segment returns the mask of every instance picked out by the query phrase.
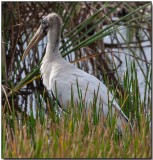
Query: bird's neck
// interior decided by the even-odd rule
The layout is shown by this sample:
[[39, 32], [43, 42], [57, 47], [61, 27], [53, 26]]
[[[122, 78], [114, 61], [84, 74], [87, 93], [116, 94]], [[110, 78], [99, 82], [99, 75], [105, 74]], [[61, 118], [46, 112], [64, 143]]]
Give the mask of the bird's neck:
[[47, 36], [48, 39], [47, 42], [46, 52], [43, 59], [42, 64], [40, 70], [41, 68], [42, 79], [43, 77], [43, 82], [47, 89], [49, 89], [50, 88], [49, 83], [49, 77], [53, 69], [53, 66], [55, 66], [55, 64], [59, 63], [64, 60], [62, 58], [62, 57], [59, 51], [60, 36], [60, 32], [56, 33], [58, 32], [54, 30], [49, 30]]
[[55, 29], [53, 28], [54, 29], [49, 29], [47, 36], [47, 44], [46, 53], [50, 60], [55, 59], [53, 58], [59, 57], [57, 58], [61, 57], [61, 56], [59, 52], [60, 38], [60, 30], [56, 28]]

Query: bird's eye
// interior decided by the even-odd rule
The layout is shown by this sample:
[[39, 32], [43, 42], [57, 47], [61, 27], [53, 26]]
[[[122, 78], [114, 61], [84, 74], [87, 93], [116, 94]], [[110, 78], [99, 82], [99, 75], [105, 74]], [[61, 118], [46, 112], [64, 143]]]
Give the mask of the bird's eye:
[[40, 22], [41, 24], [45, 24], [47, 22], [43, 19], [41, 19]]

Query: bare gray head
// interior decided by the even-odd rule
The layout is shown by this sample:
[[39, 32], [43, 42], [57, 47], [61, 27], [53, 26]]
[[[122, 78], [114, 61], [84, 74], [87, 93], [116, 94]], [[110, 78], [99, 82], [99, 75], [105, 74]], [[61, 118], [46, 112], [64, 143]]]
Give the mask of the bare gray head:
[[62, 20], [59, 15], [55, 13], [50, 13], [52, 14], [49, 14], [43, 19], [41, 23], [44, 22], [48, 23], [48, 27], [51, 28], [58, 27], [56, 28], [61, 28], [62, 24]]
[[41, 22], [40, 26], [32, 39], [26, 49], [23, 55], [22, 60], [24, 60], [25, 56], [28, 54], [31, 49], [32, 48], [45, 36], [47, 35], [48, 37], [48, 41], [51, 46], [51, 48], [56, 49], [59, 47], [60, 36], [61, 32], [62, 24], [62, 20], [59, 15], [55, 13], [50, 13], [52, 14], [49, 14], [41, 20]]
[[54, 31], [60, 34], [62, 25], [62, 20], [59, 15], [58, 15], [55, 13], [50, 13], [52, 14], [48, 14], [41, 22], [42, 27], [44, 31], [44, 33], [48, 33], [49, 29], [50, 30]]
[[57, 50], [59, 49], [59, 45], [61, 32], [62, 25], [62, 21], [60, 17], [60, 15], [59, 17], [56, 13], [52, 13], [48, 15], [43, 19], [42, 24], [42, 26], [43, 24], [45, 29], [47, 25], [48, 29], [47, 31], [46, 31], [48, 39], [48, 45], [50, 45], [50, 50]]

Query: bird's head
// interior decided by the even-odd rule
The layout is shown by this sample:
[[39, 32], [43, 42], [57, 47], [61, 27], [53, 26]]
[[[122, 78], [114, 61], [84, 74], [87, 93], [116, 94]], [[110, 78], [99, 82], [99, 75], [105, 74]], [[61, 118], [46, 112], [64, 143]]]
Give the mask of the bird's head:
[[51, 30], [55, 28], [57, 28], [61, 29], [62, 24], [62, 20], [61, 20], [60, 16], [55, 13], [50, 13], [52, 14], [49, 14], [40, 21], [40, 25], [38, 29], [33, 37], [30, 42], [23, 54], [22, 58], [22, 62], [24, 60], [26, 56], [33, 47], [37, 44], [38, 44], [39, 41], [47, 35], [49, 29], [51, 29]]

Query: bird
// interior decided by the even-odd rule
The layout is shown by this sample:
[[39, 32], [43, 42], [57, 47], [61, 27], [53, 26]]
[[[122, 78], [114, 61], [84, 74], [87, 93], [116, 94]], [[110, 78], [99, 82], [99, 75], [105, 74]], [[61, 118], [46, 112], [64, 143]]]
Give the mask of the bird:
[[69, 104], [73, 95], [74, 102], [78, 103], [80, 97], [77, 91], [81, 91], [81, 96], [85, 103], [84, 103], [87, 108], [93, 103], [96, 94], [96, 103], [95, 107], [97, 112], [103, 112], [103, 116], [106, 118], [110, 111], [109, 107], [109, 103], [112, 103], [111, 108], [112, 114], [114, 117], [117, 112], [117, 121], [116, 119], [117, 128], [121, 134], [125, 134], [125, 126], [130, 126], [131, 131], [131, 124], [129, 120], [120, 107], [117, 102], [104, 83], [98, 79], [94, 76], [83, 71], [64, 59], [60, 53], [59, 49], [60, 45], [61, 31], [63, 23], [61, 18], [58, 14], [53, 12], [44, 17], [41, 21], [41, 23], [38, 29], [25, 50], [21, 59], [24, 60], [26, 56], [35, 45], [37, 45], [40, 40], [46, 36], [47, 36], [47, 41], [46, 52], [43, 58], [40, 69], [41, 75], [42, 75], [43, 83], [47, 90], [52, 93], [52, 96], [57, 100], [59, 105], [62, 106], [63, 110], [67, 110]]

